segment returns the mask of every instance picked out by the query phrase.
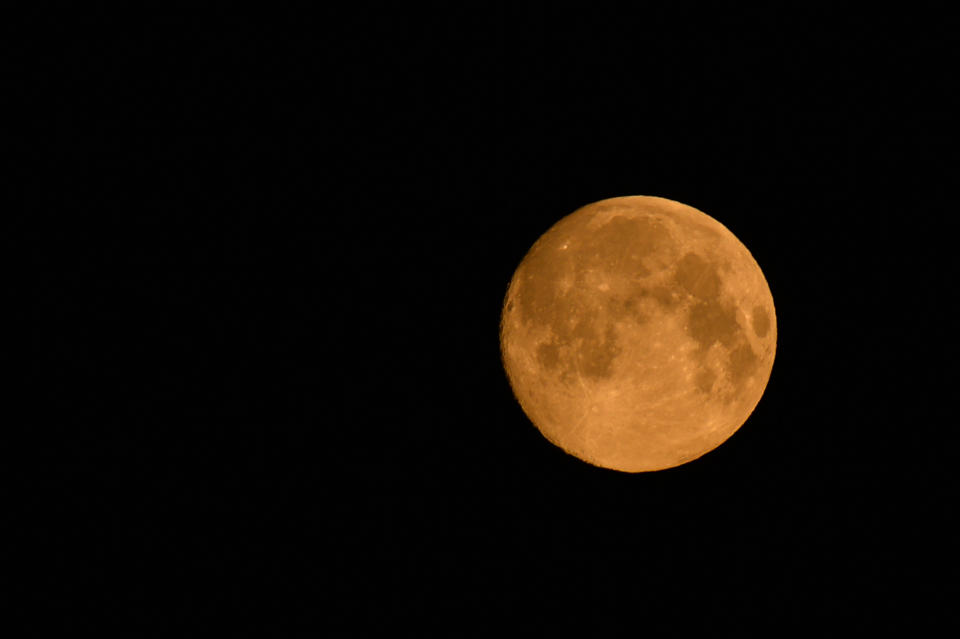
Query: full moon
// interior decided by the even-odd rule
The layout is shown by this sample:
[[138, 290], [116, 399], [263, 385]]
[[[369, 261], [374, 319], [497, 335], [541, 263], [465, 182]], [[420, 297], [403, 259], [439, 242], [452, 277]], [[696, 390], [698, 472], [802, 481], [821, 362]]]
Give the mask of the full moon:
[[534, 243], [510, 281], [501, 315], [500, 336], [501, 353], [509, 382], [525, 414], [550, 442], [592, 465], [627, 472], [655, 471], [682, 465], [718, 447], [743, 425], [759, 402], [769, 380], [775, 355], [777, 330], [773, 299], [762, 271], [747, 248], [720, 222], [689, 206], [659, 197], [633, 196], [608, 199], [584, 206], [556, 223]]

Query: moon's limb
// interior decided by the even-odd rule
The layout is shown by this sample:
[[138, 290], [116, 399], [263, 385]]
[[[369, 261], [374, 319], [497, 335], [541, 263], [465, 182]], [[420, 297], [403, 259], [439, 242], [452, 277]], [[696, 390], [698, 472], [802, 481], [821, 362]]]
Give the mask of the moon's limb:
[[767, 282], [747, 249], [721, 223], [690, 207], [664, 199], [638, 196], [605, 200], [584, 207], [561, 220], [539, 239], [518, 267], [508, 289], [501, 325], [501, 345], [505, 369], [522, 408], [547, 438], [570, 453], [599, 466], [632, 472], [669, 468], [697, 458], [722, 443], [746, 420], [760, 399], [771, 372], [776, 342], [775, 311]]

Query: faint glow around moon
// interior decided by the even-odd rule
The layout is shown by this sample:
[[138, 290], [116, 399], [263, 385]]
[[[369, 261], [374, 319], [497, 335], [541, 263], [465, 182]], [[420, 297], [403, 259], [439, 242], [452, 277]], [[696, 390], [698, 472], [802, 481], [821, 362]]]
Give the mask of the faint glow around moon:
[[772, 296], [760, 268], [746, 247], [721, 223], [690, 206], [657, 197], [633, 196], [608, 199], [585, 206], [560, 220], [536, 241], [517, 269], [507, 291], [500, 326], [501, 353], [509, 382], [524, 412], [546, 438], [569, 453], [594, 465], [629, 472], [653, 471], [680, 465], [699, 457], [723, 443], [747, 420], [762, 396], [770, 376], [776, 349], [776, 317]]

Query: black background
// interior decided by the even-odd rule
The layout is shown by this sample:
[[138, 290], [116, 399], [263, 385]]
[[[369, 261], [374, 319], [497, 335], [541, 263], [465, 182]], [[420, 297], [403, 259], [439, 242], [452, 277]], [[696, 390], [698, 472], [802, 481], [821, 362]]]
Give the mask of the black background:
[[[37, 550], [23, 553], [35, 566], [22, 590], [43, 604], [31, 623], [101, 630], [107, 620], [137, 637], [177, 629], [353, 635], [433, 628], [445, 636], [480, 635], [485, 622], [539, 633], [576, 624], [624, 635], [733, 630], [936, 628], [952, 617], [946, 584], [953, 568], [947, 525], [955, 484], [947, 440], [957, 424], [934, 407], [947, 390], [949, 308], [954, 293], [941, 242], [955, 215], [946, 195], [955, 148], [945, 132], [956, 110], [947, 90], [950, 28], [940, 16], [773, 10], [561, 9], [544, 2], [533, 8], [320, 9], [256, 14], [225, 6], [208, 14], [84, 9], [83, 15], [37, 15], [22, 26], [43, 35], [23, 49], [25, 173], [31, 363], [25, 377], [38, 393], [15, 487], [32, 506], [13, 528]], [[585, 465], [542, 439], [513, 398], [499, 356], [498, 321], [506, 285], [529, 246], [559, 218], [592, 201], [629, 194], [657, 195], [687, 203], [719, 219], [753, 252], [769, 283], [778, 312], [778, 352], [767, 392], [747, 424], [719, 449], [685, 466], [653, 474], [622, 474]]]

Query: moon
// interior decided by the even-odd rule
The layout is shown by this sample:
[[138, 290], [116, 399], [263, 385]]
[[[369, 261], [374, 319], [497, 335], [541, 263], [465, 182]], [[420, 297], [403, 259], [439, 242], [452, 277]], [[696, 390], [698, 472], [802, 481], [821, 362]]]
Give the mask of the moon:
[[509, 284], [501, 314], [500, 345], [505, 372], [522, 410], [549, 441], [592, 465], [627, 472], [655, 471], [682, 465], [718, 447], [746, 422], [763, 394], [771, 374], [776, 348], [777, 326], [772, 295], [762, 271], [748, 249], [722, 223], [690, 206], [659, 197], [630, 196], [607, 199], [585, 206], [560, 220], [538, 239], [520, 263]]

